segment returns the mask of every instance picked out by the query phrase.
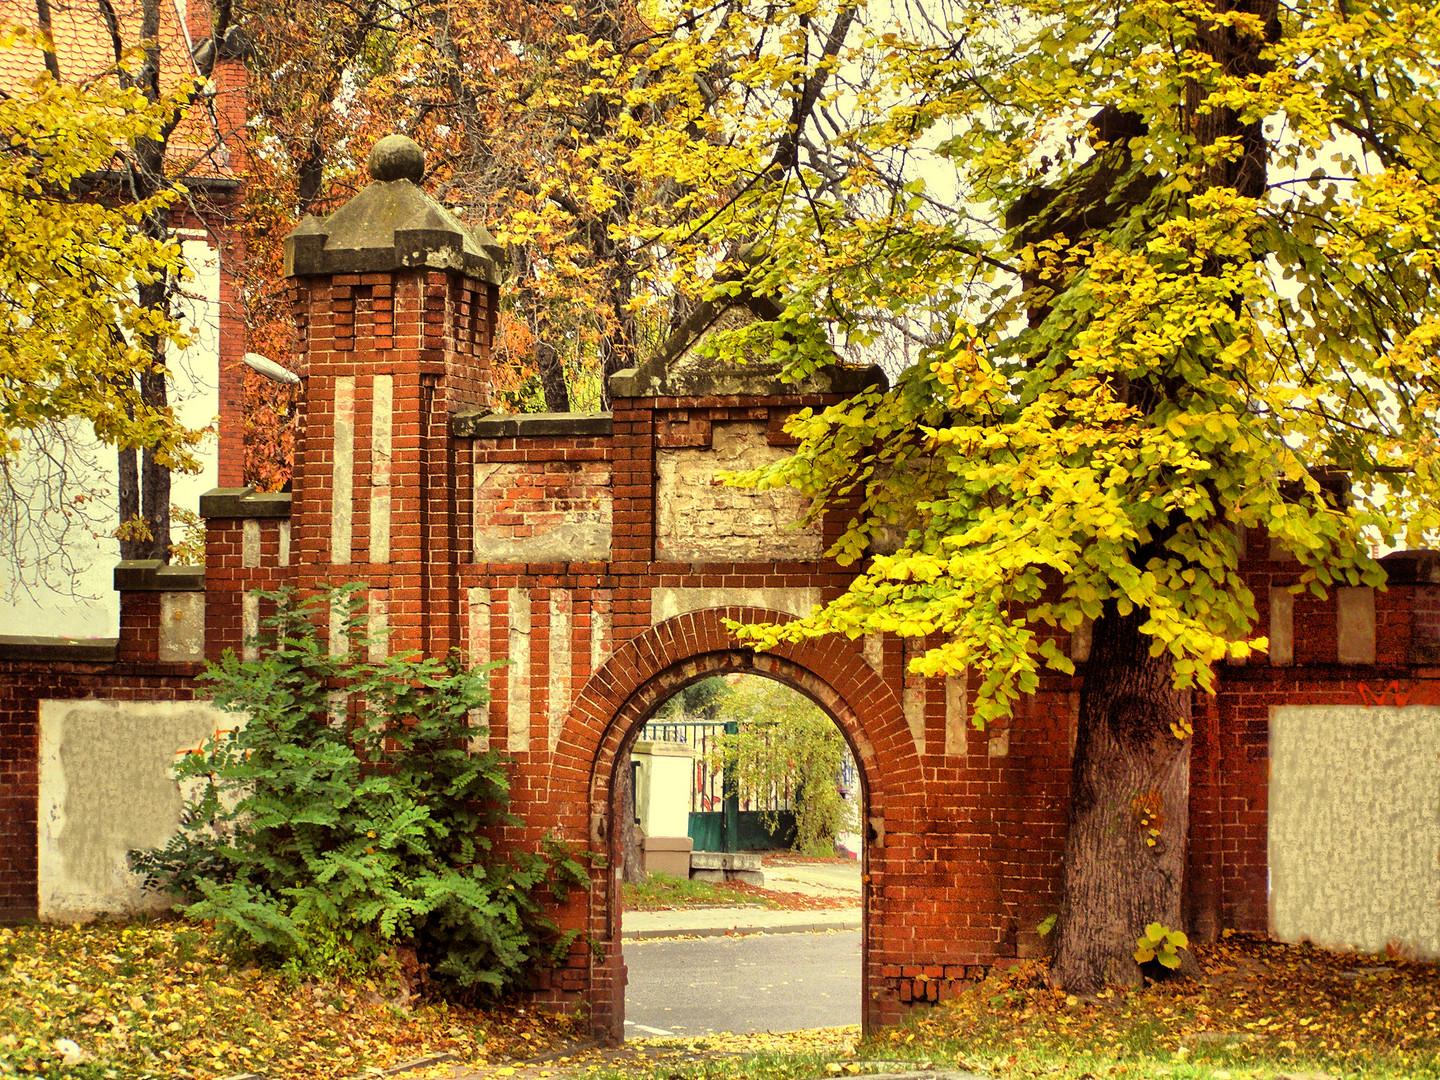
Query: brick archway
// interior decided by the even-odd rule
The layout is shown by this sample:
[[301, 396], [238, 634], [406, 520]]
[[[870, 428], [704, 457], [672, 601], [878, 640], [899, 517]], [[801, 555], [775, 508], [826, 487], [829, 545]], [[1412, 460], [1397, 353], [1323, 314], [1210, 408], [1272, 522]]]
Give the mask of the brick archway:
[[[718, 674], [747, 673], [771, 678], [809, 697], [836, 722], [853, 753], [861, 779], [866, 837], [861, 876], [870, 881], [874, 865], [883, 863], [884, 819], [893, 794], [921, 781], [920, 762], [899, 700], [852, 643], [831, 639], [759, 653], [739, 646], [725, 621], [758, 622], [785, 619], [782, 613], [750, 608], [716, 608], [682, 615], [664, 622], [626, 643], [586, 684], [561, 731], [559, 747], [568, 760], [558, 764], [549, 785], [552, 800], [573, 796], [575, 773], [584, 769], [591, 849], [608, 853], [609, 870], [594, 876], [587, 919], [592, 939], [599, 946], [591, 969], [590, 1000], [592, 1027], [613, 1039], [623, 1039], [625, 978], [621, 949], [621, 920], [616, 871], [620, 861], [616, 773], [647, 720], [663, 702], [687, 685]], [[878, 1009], [871, 1009], [870, 986], [880, 984], [879, 963], [871, 963], [871, 920], [874, 909], [868, 884], [862, 899], [862, 1012], [867, 1028], [880, 1021]]]

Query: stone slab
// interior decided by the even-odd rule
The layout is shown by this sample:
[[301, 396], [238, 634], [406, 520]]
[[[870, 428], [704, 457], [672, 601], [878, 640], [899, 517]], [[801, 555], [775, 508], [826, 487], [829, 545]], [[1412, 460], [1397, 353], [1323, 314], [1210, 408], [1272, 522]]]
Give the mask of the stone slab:
[[606, 438], [613, 433], [612, 413], [542, 413], [513, 415], [478, 412], [458, 414], [451, 418], [451, 433], [453, 437], [485, 439], [511, 437], [532, 437], [549, 436]]
[[258, 492], [249, 487], [239, 488], [216, 488], [202, 494], [199, 500], [199, 513], [202, 518], [214, 519], [290, 518], [293, 495], [289, 492]]
[[0, 660], [9, 661], [77, 662], [86, 663], [115, 663], [118, 657], [118, 638], [89, 639], [16, 635], [0, 635]]
[[205, 568], [200, 566], [173, 566], [162, 563], [158, 560], [123, 560], [116, 565], [113, 578], [115, 590], [125, 592], [180, 592], [191, 591], [200, 592], [205, 590]]

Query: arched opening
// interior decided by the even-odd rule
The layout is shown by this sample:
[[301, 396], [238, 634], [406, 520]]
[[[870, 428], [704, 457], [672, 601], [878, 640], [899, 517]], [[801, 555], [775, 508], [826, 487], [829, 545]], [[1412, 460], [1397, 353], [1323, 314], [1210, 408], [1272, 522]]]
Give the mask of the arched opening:
[[[606, 921], [612, 929], [617, 980], [612, 999], [618, 1012], [612, 1035], [701, 1034], [693, 1009], [688, 1020], [663, 1023], [663, 1014], [650, 1010], [644, 1019], [623, 1024], [627, 962], [621, 958], [624, 921], [621, 879], [626, 852], [626, 819], [634, 812], [625, 795], [634, 777], [632, 751], [667, 720], [676, 721], [667, 704], [697, 687], [716, 682], [762, 684], [795, 698], [820, 713], [842, 741], [846, 759], [853, 764], [850, 795], [854, 805], [842, 824], [855, 854], [853, 878], [859, 918], [850, 918], [849, 956], [841, 972], [824, 974], [821, 958], [807, 954], [812, 980], [823, 981], [808, 1010], [795, 1010], [779, 1021], [767, 1008], [763, 991], [771, 987], [776, 997], [793, 994], [804, 975], [759, 977], [743, 998], [744, 1026], [752, 1030], [827, 1026], [864, 1021], [868, 991], [868, 863], [871, 845], [863, 841], [874, 812], [871, 803], [875, 780], [875, 757], [860, 717], [850, 702], [806, 666], [784, 657], [726, 649], [672, 663], [642, 684], [619, 711], [610, 737], [618, 752], [592, 779], [603, 782], [608, 808], [606, 829], [614, 875]], [[763, 940], [723, 936], [709, 940], [709, 947], [693, 948], [684, 963], [697, 970], [691, 989], [692, 1005], [705, 999], [704, 969], [721, 976], [713, 993], [724, 995], [733, 1007], [712, 1011], [709, 1030], [735, 1029], [735, 994], [724, 988], [726, 981], [745, 977], [743, 972], [725, 969], [726, 965], [764, 965], [753, 957], [765, 950]], [[693, 832], [709, 831], [724, 838], [720, 846], [741, 849], [765, 824], [760, 792], [751, 791], [727, 807], [701, 809]], [[716, 866], [718, 877], [741, 876], [755, 864], [743, 865], [721, 852], [719, 859], [696, 859]], [[802, 950], [802, 940], [788, 936], [789, 940], [770, 938], [774, 964], [784, 965], [785, 954]], [[810, 912], [797, 919], [756, 919], [751, 922], [776, 921], [775, 928], [833, 922]], [[701, 766], [710, 799], [723, 795], [726, 779]], [[639, 957], [648, 944], [633, 938], [622, 946], [636, 957], [635, 972], [643, 977], [648, 967]], [[832, 954], [845, 957], [844, 931], [824, 943]], [[827, 994], [836, 999], [832, 1010], [822, 998]], [[652, 985], [645, 994], [664, 993]], [[651, 1004], [631, 998], [638, 1008]]]

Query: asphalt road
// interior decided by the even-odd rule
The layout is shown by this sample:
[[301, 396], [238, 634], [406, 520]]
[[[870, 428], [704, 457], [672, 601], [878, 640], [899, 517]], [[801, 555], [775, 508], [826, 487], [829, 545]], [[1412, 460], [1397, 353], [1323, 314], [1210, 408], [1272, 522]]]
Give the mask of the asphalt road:
[[626, 1034], [632, 1038], [669, 1034], [692, 1036], [723, 1032], [752, 1033], [860, 1023], [860, 931], [819, 932], [625, 942], [624, 957], [629, 970], [626, 1004]]

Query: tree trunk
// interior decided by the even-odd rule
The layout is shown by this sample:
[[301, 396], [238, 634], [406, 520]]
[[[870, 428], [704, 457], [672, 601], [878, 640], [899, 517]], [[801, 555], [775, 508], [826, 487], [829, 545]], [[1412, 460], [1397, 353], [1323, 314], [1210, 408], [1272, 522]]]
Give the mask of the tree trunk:
[[[123, 447], [118, 450], [118, 478], [117, 493], [119, 526], [123, 526], [139, 517], [140, 507], [139, 450], [133, 447]], [[120, 541], [120, 559], [125, 560], [143, 558], [140, 545], [134, 542], [130, 530], [122, 529]]]
[[[122, 559], [156, 559], [168, 563], [170, 555], [170, 469], [156, 460], [155, 447], [145, 446], [138, 451], [121, 449], [119, 457], [120, 549]], [[150, 198], [167, 182], [164, 167], [168, 139], [183, 115], [184, 109], [176, 109], [157, 135], [137, 140], [126, 178], [128, 193], [138, 201]], [[142, 0], [139, 31], [143, 64], [128, 81], [151, 102], [160, 100], [159, 73], [160, 69], [159, 34], [161, 0]], [[164, 352], [159, 338], [151, 334], [144, 339], [147, 362], [135, 374], [141, 400], [148, 409], [163, 410], [169, 405]], [[137, 285], [137, 301], [143, 309], [169, 313], [173, 283], [167, 273]], [[159, 208], [146, 213], [139, 222], [140, 232], [154, 240], [171, 238], [169, 209]], [[117, 61], [124, 53], [121, 28], [112, 8], [101, 6]]]
[[[1075, 993], [1093, 993], [1107, 984], [1138, 984], [1142, 972], [1132, 953], [1145, 927], [1155, 921], [1172, 930], [1181, 930], [1183, 877], [1188, 830], [1191, 690], [1174, 688], [1170, 656], [1151, 657], [1150, 638], [1139, 630], [1147, 615], [1141, 610], [1121, 617], [1111, 602], [1094, 625], [1091, 654], [1082, 683], [1078, 733], [1072, 766], [1072, 793], [1064, 861], [1064, 891], [1049, 981]], [[1194, 972], [1193, 958], [1181, 970]]]
[[[543, 338], [536, 343], [536, 361], [546, 405], [547, 412], [566, 413], [571, 412], [571, 402], [561, 359], [555, 347]], [[548, 333], [548, 327], [543, 320], [537, 320], [536, 325], [537, 332]]]
[[636, 820], [636, 797], [634, 780], [635, 770], [627, 766], [626, 775], [622, 782], [621, 827], [621, 839], [623, 855], [622, 878], [626, 884], [643, 884], [647, 877], [644, 866], [643, 849], [643, 831]]

